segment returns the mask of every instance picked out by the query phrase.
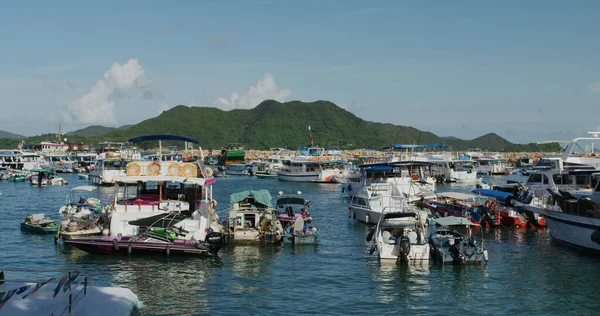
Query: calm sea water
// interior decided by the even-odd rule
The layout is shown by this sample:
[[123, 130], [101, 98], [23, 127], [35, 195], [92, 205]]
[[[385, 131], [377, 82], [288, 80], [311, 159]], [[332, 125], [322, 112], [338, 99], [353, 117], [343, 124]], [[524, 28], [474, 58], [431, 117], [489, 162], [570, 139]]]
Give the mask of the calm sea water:
[[[91, 283], [95, 285], [128, 287], [144, 302], [143, 314], [220, 314], [263, 315], [268, 313], [336, 315], [345, 314], [450, 314], [465, 313], [486, 314], [515, 313], [544, 314], [596, 314], [600, 305], [596, 296], [600, 288], [600, 260], [557, 245], [551, 239], [547, 230], [496, 229], [484, 232], [485, 243], [490, 252], [488, 265], [459, 267], [449, 266], [410, 267], [378, 264], [366, 255], [370, 245], [364, 240], [369, 228], [363, 224], [351, 224], [347, 217], [347, 201], [341, 198], [339, 186], [332, 184], [306, 184], [244, 178], [218, 179], [214, 187], [221, 218], [225, 216], [229, 193], [250, 189], [268, 189], [274, 197], [278, 191], [291, 192], [300, 191], [312, 201], [311, 214], [321, 230], [319, 244], [298, 249], [273, 247], [263, 248], [247, 246], [224, 249], [216, 259], [149, 257], [117, 257], [86, 254], [79, 250], [54, 244], [52, 236], [29, 235], [20, 231], [19, 224], [27, 214], [43, 212], [55, 217], [70, 188], [88, 183], [68, 174], [69, 186], [32, 187], [27, 183], [0, 182], [0, 267], [55, 268], [85, 269], [89, 274]], [[446, 186], [438, 190], [469, 191], [469, 187]], [[102, 188], [102, 194], [110, 194], [111, 188]]]

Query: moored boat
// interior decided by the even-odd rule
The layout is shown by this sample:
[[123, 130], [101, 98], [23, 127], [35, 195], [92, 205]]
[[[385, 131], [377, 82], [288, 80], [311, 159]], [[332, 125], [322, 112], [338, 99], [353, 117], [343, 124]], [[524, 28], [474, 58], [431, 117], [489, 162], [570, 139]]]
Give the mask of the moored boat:
[[271, 244], [280, 242], [283, 234], [283, 226], [277, 218], [275, 210], [271, 206], [271, 202], [272, 198], [268, 190], [248, 190], [230, 194], [230, 206], [228, 216], [224, 226], [226, 238], [228, 242], [236, 244]]
[[[456, 265], [488, 263], [488, 253], [483, 244], [483, 238], [478, 244], [472, 233], [471, 227], [478, 226], [465, 218], [461, 217], [450, 216], [448, 217], [434, 219], [433, 222], [440, 226], [432, 231], [429, 237], [429, 242], [431, 246], [431, 257], [434, 261], [442, 264], [449, 263]], [[465, 233], [458, 230], [463, 229]]]
[[377, 224], [372, 232], [367, 237], [367, 242], [373, 240], [374, 245], [371, 251], [377, 251], [378, 259], [383, 263], [428, 264], [430, 259], [430, 248], [425, 233], [425, 223], [426, 219], [420, 212], [416, 211], [405, 210], [398, 212], [387, 212], [382, 214]]
[[52, 220], [43, 214], [33, 214], [26, 217], [24, 221], [20, 225], [22, 231], [28, 231], [26, 232], [45, 234], [50, 234], [55, 233], [58, 229], [59, 225], [57, 224], [57, 220]]
[[277, 219], [280, 221], [284, 231], [283, 242], [290, 243], [296, 245], [313, 244], [317, 244], [319, 231], [316, 226], [312, 224], [312, 218], [308, 210], [311, 202], [303, 197], [301, 191], [299, 191], [295, 194], [285, 194], [279, 191], [276, 206]]

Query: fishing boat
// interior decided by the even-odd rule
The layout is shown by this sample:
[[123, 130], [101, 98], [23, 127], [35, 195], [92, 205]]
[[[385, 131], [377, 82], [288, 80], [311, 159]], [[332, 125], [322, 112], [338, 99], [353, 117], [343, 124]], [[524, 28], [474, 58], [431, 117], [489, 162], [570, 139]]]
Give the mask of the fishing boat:
[[245, 190], [230, 195], [230, 206], [227, 220], [225, 222], [225, 234], [228, 242], [236, 244], [255, 244], [278, 243], [282, 240], [283, 230], [282, 225], [277, 218], [275, 210], [271, 206], [271, 202], [272, 198], [268, 190]]
[[301, 191], [297, 191], [296, 194], [284, 194], [281, 190], [277, 196], [276, 209], [277, 218], [283, 227], [284, 233], [283, 242], [290, 243], [296, 245], [317, 244], [319, 231], [316, 226], [312, 225], [312, 218], [308, 210], [311, 202], [304, 198]]
[[31, 232], [31, 233], [50, 234], [55, 233], [58, 229], [59, 225], [57, 224], [57, 220], [52, 220], [48, 217], [42, 213], [40, 214], [33, 214], [26, 217], [24, 221], [20, 225], [22, 231]]
[[463, 217], [450, 216], [432, 220], [434, 224], [441, 226], [432, 231], [429, 237], [429, 243], [431, 247], [431, 257], [433, 261], [443, 264], [450, 263], [456, 265], [488, 263], [488, 253], [484, 246], [483, 239], [478, 243], [472, 233], [472, 227], [478, 226], [467, 219]]
[[[108, 207], [105, 205], [103, 206], [99, 197], [99, 191], [97, 187], [87, 185], [89, 186], [78, 186], [71, 189], [67, 195], [65, 199], [65, 203], [59, 208], [59, 214], [74, 214], [83, 210], [91, 210], [99, 213], [103, 211], [102, 209]], [[106, 213], [106, 210], [103, 212]]]
[[224, 166], [228, 166], [232, 164], [243, 164], [245, 157], [245, 152], [243, 146], [237, 143], [231, 143], [221, 150], [221, 154], [218, 158], [218, 164]]
[[388, 212], [381, 215], [377, 224], [373, 230], [367, 237], [367, 241], [373, 240], [373, 245], [371, 249], [371, 253], [376, 249], [379, 260], [383, 263], [428, 264], [430, 259], [430, 247], [425, 234], [425, 228], [426, 218], [421, 211], [415, 211], [406, 210], [398, 212]]
[[476, 170], [477, 174], [490, 175], [504, 175], [509, 173], [510, 169], [508, 164], [505, 159], [502, 158], [498, 155], [494, 155], [489, 157], [480, 157], [474, 159], [474, 166]]

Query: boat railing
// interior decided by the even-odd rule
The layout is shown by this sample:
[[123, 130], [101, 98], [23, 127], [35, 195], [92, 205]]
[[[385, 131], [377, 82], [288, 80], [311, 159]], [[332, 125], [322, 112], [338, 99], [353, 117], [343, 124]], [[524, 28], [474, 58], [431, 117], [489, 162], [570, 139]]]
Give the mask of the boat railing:
[[[20, 285], [13, 294], [17, 295], [22, 294], [21, 298], [32, 295], [42, 287], [48, 284], [57, 284], [54, 290], [54, 297], [55, 301], [52, 309], [48, 310], [48, 315], [72, 315], [78, 305], [84, 298], [87, 294], [88, 280], [87, 272], [79, 270], [57, 269], [37, 269], [15, 268], [8, 268], [0, 267], [0, 285], [7, 283], [15, 283]], [[26, 278], [17, 278], [13, 279], [5, 277], [6, 272], [13, 272], [27, 274]], [[49, 277], [46, 279], [35, 279], [31, 276], [35, 274]], [[60, 295], [61, 291], [65, 295]], [[7, 290], [7, 294], [11, 292]]]

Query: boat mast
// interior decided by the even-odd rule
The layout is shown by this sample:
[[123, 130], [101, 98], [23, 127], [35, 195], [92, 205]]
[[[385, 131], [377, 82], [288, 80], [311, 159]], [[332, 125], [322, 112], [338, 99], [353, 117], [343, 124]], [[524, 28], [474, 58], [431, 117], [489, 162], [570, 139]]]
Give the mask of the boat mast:
[[309, 147], [312, 147], [313, 145], [313, 138], [310, 125], [308, 126], [309, 136]]

